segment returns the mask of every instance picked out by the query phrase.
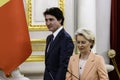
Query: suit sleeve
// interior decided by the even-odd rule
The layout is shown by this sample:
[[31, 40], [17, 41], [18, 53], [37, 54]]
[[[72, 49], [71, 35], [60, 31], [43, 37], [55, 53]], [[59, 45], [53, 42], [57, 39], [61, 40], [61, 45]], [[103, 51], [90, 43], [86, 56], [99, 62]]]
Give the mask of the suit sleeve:
[[61, 43], [60, 48], [60, 55], [59, 53], [60, 57], [59, 60], [60, 62], [58, 71], [56, 75], [55, 80], [65, 80], [66, 72], [67, 72], [67, 68], [70, 56], [72, 55], [74, 47], [73, 41], [72, 41], [71, 37], [66, 37], [61, 41], [60, 45]]

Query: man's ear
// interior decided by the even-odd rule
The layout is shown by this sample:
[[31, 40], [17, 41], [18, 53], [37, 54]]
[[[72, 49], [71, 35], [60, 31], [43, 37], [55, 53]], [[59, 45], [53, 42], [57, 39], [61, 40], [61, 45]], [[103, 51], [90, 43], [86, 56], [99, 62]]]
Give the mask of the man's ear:
[[60, 20], [58, 20], [61, 25], [62, 20], [61, 18]]

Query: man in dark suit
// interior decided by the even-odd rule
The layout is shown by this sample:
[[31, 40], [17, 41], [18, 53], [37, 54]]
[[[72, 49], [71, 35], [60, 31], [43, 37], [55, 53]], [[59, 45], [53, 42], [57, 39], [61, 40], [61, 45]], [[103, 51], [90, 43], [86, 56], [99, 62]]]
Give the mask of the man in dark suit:
[[74, 45], [70, 35], [64, 30], [63, 26], [62, 26], [64, 21], [64, 17], [62, 12], [59, 8], [55, 7], [51, 7], [53, 8], [45, 9], [47, 10], [43, 13], [44, 15], [46, 24], [50, 32], [51, 30], [52, 34], [47, 37], [46, 42], [45, 58], [45, 67], [44, 80], [65, 80], [66, 73], [68, 64], [69, 58], [72, 54], [73, 53]]

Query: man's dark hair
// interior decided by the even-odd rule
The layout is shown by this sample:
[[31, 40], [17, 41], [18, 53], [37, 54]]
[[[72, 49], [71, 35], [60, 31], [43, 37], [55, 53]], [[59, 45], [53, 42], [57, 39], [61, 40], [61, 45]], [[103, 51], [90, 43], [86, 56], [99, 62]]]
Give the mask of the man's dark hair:
[[44, 16], [48, 14], [56, 17], [57, 20], [62, 20], [61, 25], [63, 25], [64, 19], [63, 12], [57, 7], [53, 7], [51, 8], [45, 9], [47, 10], [43, 13], [44, 15]]

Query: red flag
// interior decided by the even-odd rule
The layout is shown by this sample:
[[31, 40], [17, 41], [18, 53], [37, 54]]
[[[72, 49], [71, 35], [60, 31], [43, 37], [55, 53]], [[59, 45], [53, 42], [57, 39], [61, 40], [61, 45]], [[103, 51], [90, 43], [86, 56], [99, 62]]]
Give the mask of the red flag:
[[7, 0], [8, 2], [1, 6], [0, 7], [0, 69], [1, 69], [6, 73], [4, 74], [9, 74], [28, 58], [30, 55], [32, 50], [31, 49], [30, 39], [27, 25], [25, 15], [24, 9], [23, 0], [9, 0], [9, 1]]

